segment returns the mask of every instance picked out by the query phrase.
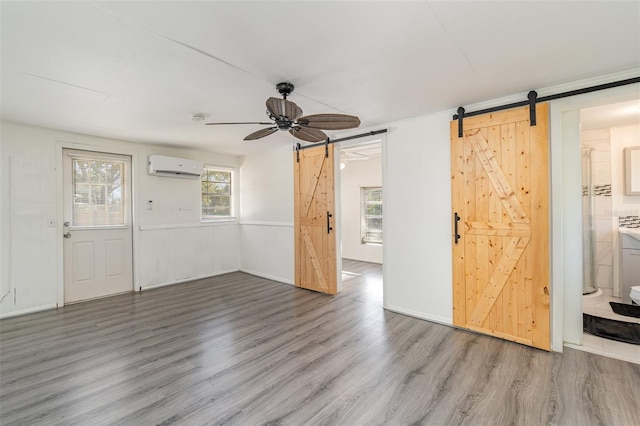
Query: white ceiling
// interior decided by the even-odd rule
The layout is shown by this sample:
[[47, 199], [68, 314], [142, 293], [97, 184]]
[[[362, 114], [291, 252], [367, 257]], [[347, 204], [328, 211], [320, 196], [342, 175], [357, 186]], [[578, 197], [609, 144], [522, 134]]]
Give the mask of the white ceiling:
[[640, 99], [596, 107], [584, 109], [580, 111], [581, 130], [589, 130], [636, 125], [640, 125]]
[[380, 141], [374, 143], [369, 143], [364, 145], [360, 145], [348, 148], [341, 149], [340, 152], [342, 162], [355, 161], [363, 161], [381, 157], [382, 149]]
[[584, 1], [554, 2], [446, 1], [357, 1], [235, 2], [201, 1], [17, 2], [1, 1], [2, 119], [133, 141], [158, 143], [241, 155], [268, 147], [292, 144], [292, 136], [282, 131], [259, 141], [243, 142], [241, 138], [260, 127], [249, 125], [209, 127], [191, 120], [193, 113], [205, 113], [208, 121], [265, 121], [265, 98], [276, 96], [274, 84], [290, 80], [297, 86], [290, 98], [307, 113], [338, 112], [358, 115], [367, 127], [535, 89], [640, 67], [640, 1]]

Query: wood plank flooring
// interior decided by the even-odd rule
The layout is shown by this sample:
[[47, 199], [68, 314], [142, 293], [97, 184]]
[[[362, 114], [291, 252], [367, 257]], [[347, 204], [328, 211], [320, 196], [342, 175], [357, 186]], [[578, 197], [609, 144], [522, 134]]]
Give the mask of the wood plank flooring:
[[344, 291], [334, 298], [238, 272], [199, 281], [79, 304], [59, 309], [0, 321], [0, 424], [5, 425], [206, 425], [210, 424], [331, 425], [547, 425], [640, 425], [640, 366], [570, 349], [558, 355], [389, 312], [382, 310], [382, 282], [380, 265], [344, 260]]

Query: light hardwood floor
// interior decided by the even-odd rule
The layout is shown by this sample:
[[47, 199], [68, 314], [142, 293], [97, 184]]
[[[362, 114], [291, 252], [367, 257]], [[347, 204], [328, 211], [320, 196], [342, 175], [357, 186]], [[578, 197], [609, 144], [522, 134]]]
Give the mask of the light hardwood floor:
[[60, 309], [0, 321], [0, 424], [5, 425], [129, 425], [180, 424], [403, 425], [512, 425], [640, 425], [640, 366], [568, 348], [564, 354], [551, 353], [382, 310], [382, 279], [379, 265], [344, 261], [344, 290], [339, 296], [330, 297], [238, 272], [185, 284], [73, 305]]

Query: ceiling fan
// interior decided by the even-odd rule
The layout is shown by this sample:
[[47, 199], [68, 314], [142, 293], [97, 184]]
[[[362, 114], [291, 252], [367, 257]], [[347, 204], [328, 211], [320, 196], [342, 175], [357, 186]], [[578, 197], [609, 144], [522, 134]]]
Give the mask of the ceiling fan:
[[301, 108], [286, 98], [294, 91], [294, 84], [283, 82], [276, 85], [276, 91], [282, 95], [282, 99], [271, 97], [266, 100], [266, 112], [271, 122], [240, 122], [218, 123], [204, 123], [208, 125], [258, 124], [271, 126], [252, 133], [245, 137], [244, 140], [256, 140], [267, 136], [279, 130], [287, 131], [296, 138], [309, 142], [321, 142], [329, 137], [321, 130], [339, 130], [355, 128], [360, 125], [359, 117], [342, 114], [319, 114], [303, 116]]

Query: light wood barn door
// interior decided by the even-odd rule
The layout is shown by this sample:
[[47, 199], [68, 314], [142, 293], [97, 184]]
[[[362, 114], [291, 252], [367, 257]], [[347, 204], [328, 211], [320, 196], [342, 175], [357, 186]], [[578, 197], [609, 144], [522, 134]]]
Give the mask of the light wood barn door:
[[[295, 286], [328, 294], [337, 294], [336, 261], [336, 244], [334, 226], [334, 170], [333, 145], [328, 145], [328, 157], [324, 146], [306, 149], [294, 153], [294, 188], [295, 198], [294, 202], [295, 252]], [[299, 153], [299, 162], [297, 157]]]
[[460, 237], [456, 243], [454, 227], [453, 262], [453, 279], [454, 325], [460, 327], [547, 350], [550, 349], [549, 280], [548, 128], [548, 104], [538, 104], [537, 108], [537, 124], [530, 127], [528, 106], [480, 116], [465, 117], [463, 138], [458, 138], [458, 121], [451, 121], [452, 163], [452, 217], [459, 216], [458, 231]]

